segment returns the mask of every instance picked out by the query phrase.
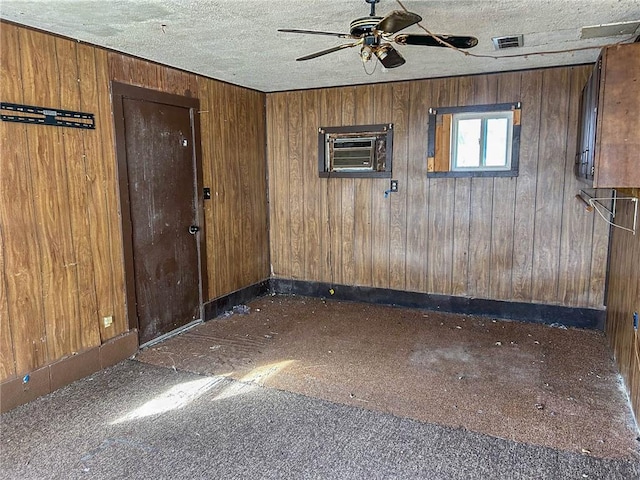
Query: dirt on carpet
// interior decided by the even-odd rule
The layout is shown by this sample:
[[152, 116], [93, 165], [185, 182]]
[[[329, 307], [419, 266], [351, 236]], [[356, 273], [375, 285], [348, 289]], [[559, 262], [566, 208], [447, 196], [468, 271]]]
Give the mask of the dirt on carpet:
[[640, 457], [637, 428], [603, 332], [562, 328], [488, 318], [295, 296], [268, 296], [256, 300], [233, 314], [210, 321], [170, 339], [143, 350], [137, 356], [138, 361], [208, 375], [223, 375], [243, 382], [265, 386], [426, 422], [462, 428], [502, 438], [605, 458]]

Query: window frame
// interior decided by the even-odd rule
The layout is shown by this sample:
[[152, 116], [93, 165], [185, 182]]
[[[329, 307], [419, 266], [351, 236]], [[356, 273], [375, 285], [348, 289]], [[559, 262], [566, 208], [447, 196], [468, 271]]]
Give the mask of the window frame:
[[[393, 138], [393, 124], [375, 124], [373, 125], [339, 126], [340, 127], [320, 127], [318, 130], [318, 173], [320, 178], [391, 178], [392, 174]], [[379, 171], [375, 171], [364, 169], [350, 169], [330, 170], [330, 164], [327, 147], [328, 143], [328, 135], [338, 135], [366, 137], [377, 136], [384, 136], [385, 151], [384, 170]]]
[[[510, 103], [434, 108], [429, 109], [427, 175], [430, 178], [488, 177], [518, 177], [519, 165], [521, 102]], [[510, 168], [488, 166], [453, 168], [454, 152], [453, 138], [454, 128], [453, 116], [461, 114], [468, 118], [490, 118], [491, 113], [497, 113], [512, 112], [511, 137], [508, 141], [510, 145]]]

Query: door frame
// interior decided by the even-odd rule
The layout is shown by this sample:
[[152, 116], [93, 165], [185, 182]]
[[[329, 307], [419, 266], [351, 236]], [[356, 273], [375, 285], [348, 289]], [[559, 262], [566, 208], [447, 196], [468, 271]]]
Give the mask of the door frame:
[[125, 273], [125, 309], [130, 330], [139, 329], [139, 325], [136, 304], [133, 233], [130, 204], [123, 102], [125, 98], [182, 107], [189, 109], [191, 122], [192, 152], [195, 173], [194, 186], [196, 197], [196, 219], [200, 229], [196, 236], [197, 241], [199, 289], [199, 306], [200, 319], [204, 320], [204, 296], [208, 290], [206, 252], [206, 235], [204, 210], [202, 158], [199, 115], [200, 103], [198, 98], [187, 97], [112, 81], [111, 86], [116, 156], [121, 217], [123, 254]]

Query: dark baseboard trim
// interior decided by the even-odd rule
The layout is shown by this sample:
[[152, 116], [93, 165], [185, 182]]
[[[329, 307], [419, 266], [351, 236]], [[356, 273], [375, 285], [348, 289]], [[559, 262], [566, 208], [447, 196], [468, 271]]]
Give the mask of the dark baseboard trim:
[[[449, 313], [473, 315], [533, 323], [548, 324], [557, 324], [568, 327], [599, 330], [604, 330], [606, 310], [572, 307], [545, 304], [503, 301], [432, 294], [368, 287], [342, 285], [277, 278], [272, 278], [270, 282], [272, 292], [278, 294], [291, 294], [314, 297], [322, 297], [343, 300], [424, 309]], [[329, 292], [330, 288], [334, 291], [333, 296]]]
[[213, 319], [232, 309], [234, 306], [247, 303], [254, 299], [271, 293], [269, 278], [264, 280], [213, 300], [208, 301], [204, 305], [204, 322]]
[[3, 413], [25, 403], [52, 392], [73, 382], [113, 365], [134, 355], [138, 349], [138, 337], [137, 330], [132, 330], [108, 340], [101, 345], [86, 350], [75, 355], [68, 356], [30, 372], [26, 375], [15, 376], [0, 383], [0, 412]]

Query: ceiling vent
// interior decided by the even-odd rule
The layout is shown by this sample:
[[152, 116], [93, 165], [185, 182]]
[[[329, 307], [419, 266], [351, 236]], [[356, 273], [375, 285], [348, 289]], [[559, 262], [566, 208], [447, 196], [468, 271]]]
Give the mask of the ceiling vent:
[[582, 27], [581, 32], [581, 39], [599, 38], [606, 37], [611, 37], [621, 35], [632, 35], [640, 28], [640, 21], [633, 21], [629, 22], [624, 22]]
[[513, 35], [498, 37], [493, 37], [492, 41], [496, 50], [502, 50], [504, 49], [522, 47], [523, 45], [523, 34]]

